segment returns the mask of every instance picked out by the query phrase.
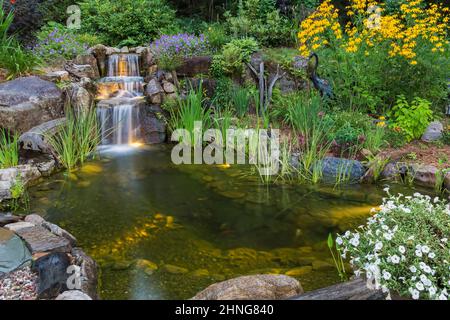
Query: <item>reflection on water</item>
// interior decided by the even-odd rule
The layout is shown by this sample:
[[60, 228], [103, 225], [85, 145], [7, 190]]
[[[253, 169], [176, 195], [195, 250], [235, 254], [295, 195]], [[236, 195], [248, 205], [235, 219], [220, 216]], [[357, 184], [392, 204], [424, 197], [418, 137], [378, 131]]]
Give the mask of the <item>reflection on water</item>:
[[100, 159], [69, 175], [59, 174], [31, 191], [31, 209], [67, 229], [79, 239], [79, 243], [101, 266], [101, 296], [105, 299], [186, 299], [213, 283], [241, 275], [264, 273], [288, 274], [299, 279], [306, 291], [332, 284], [338, 281], [325, 241], [329, 232], [338, 232], [357, 227], [365, 221], [371, 208], [381, 202], [381, 190], [374, 187], [356, 186], [338, 191], [331, 188], [312, 189], [296, 185], [274, 186], [268, 187], [260, 184], [259, 178], [249, 175], [248, 168], [240, 166], [175, 166], [170, 163], [170, 153], [166, 146], [105, 152]]

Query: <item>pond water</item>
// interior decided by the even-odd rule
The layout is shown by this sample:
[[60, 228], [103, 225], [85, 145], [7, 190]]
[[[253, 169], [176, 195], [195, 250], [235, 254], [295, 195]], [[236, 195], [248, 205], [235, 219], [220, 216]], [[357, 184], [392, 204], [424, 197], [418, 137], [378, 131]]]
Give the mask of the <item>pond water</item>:
[[176, 166], [171, 163], [169, 146], [152, 146], [118, 152], [112, 151], [102, 153], [100, 159], [89, 163], [79, 170], [70, 174], [59, 173], [30, 191], [31, 209], [71, 232], [78, 238], [80, 246], [100, 264], [100, 294], [103, 299], [188, 299], [210, 284], [241, 275], [264, 273], [289, 274], [300, 280], [306, 291], [333, 284], [339, 281], [326, 244], [326, 238], [330, 232], [341, 232], [364, 223], [372, 207], [380, 204], [383, 193], [380, 187], [358, 185], [339, 190], [328, 188], [312, 188], [296, 185], [277, 185], [268, 187], [260, 183], [259, 177], [252, 175], [249, 168], [241, 166]]

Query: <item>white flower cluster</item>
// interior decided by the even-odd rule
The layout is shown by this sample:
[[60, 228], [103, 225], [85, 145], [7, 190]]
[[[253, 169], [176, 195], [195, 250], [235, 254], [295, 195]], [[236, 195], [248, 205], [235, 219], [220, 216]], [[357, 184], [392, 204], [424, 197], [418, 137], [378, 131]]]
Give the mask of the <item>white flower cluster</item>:
[[450, 235], [450, 205], [442, 200], [417, 193], [412, 196], [390, 196], [387, 188], [389, 198], [385, 199], [380, 207], [371, 211], [375, 214], [368, 219], [367, 224], [355, 232], [348, 231], [343, 235], [337, 237], [336, 242], [340, 248], [343, 259], [348, 256], [357, 276], [364, 273], [370, 284], [374, 282], [376, 288], [380, 288], [385, 292], [394, 293], [416, 299], [427, 299], [450, 300], [450, 243], [448, 239]]

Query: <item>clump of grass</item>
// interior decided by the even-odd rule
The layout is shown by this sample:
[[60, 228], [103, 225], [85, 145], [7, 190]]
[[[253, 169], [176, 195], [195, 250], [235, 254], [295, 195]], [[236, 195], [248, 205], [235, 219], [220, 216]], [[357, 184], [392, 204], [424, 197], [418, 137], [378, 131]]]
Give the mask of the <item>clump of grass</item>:
[[66, 107], [65, 116], [66, 114], [66, 122], [60, 127], [55, 135], [47, 135], [46, 138], [53, 149], [60, 163], [69, 171], [73, 171], [78, 165], [82, 165], [87, 159], [94, 152], [101, 141], [101, 137], [98, 126], [97, 117], [94, 108], [85, 111], [75, 112], [72, 108]]
[[19, 137], [17, 133], [11, 136], [6, 133], [6, 130], [0, 130], [0, 168], [6, 168], [10, 167], [17, 166], [19, 161], [19, 142], [18, 144]]
[[342, 281], [344, 281], [348, 280], [348, 276], [347, 276], [344, 263], [339, 245], [335, 242], [331, 233], [330, 233], [328, 237], [327, 244], [333, 259], [336, 269], [341, 280]]
[[10, 187], [11, 197], [11, 201], [9, 204], [10, 209], [14, 212], [16, 212], [20, 210], [21, 209], [28, 211], [29, 207], [29, 198], [27, 193], [26, 190], [25, 184], [20, 176], [17, 176], [15, 182], [11, 188]]
[[374, 182], [378, 182], [384, 169], [389, 162], [390, 161], [390, 157], [384, 157], [377, 155], [369, 154], [367, 157], [367, 162], [369, 169], [369, 170], [372, 174], [373, 180]]
[[442, 194], [445, 192], [444, 183], [446, 175], [450, 172], [450, 168], [445, 168], [444, 165], [446, 161], [445, 160], [441, 158], [438, 162], [438, 166], [437, 170], [435, 174], [435, 184], [434, 188], [436, 193]]
[[197, 143], [194, 138], [195, 122], [202, 122], [202, 127], [204, 131], [210, 128], [211, 121], [210, 116], [211, 112], [209, 108], [203, 108], [203, 101], [204, 103], [202, 84], [200, 83], [199, 87], [195, 89], [191, 88], [185, 99], [178, 97], [178, 107], [170, 110], [170, 114], [169, 127], [172, 132], [178, 129], [185, 129], [190, 134], [191, 144], [193, 147]]
[[232, 102], [237, 115], [242, 118], [248, 111], [250, 102], [250, 97], [249, 93], [247, 89], [242, 87], [235, 87], [233, 91], [232, 97]]

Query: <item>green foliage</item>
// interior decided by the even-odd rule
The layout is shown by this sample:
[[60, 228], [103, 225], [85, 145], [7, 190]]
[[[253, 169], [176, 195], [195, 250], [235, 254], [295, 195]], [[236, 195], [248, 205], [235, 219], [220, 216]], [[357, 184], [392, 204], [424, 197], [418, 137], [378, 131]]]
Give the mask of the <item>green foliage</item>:
[[399, 148], [403, 146], [407, 143], [407, 140], [404, 133], [400, 130], [395, 128], [386, 128], [385, 135], [385, 139], [389, 145], [391, 147], [395, 148]]
[[286, 17], [282, 16], [276, 8], [276, 1], [272, 0], [240, 0], [236, 16], [229, 12], [225, 14], [227, 26], [232, 34], [236, 37], [254, 37], [260, 41], [260, 43], [266, 46], [273, 46], [288, 45], [293, 42], [292, 25]]
[[172, 132], [179, 129], [185, 129], [190, 135], [190, 141], [182, 141], [188, 143], [189, 143], [193, 146], [197, 145], [198, 141], [196, 141], [194, 136], [195, 122], [200, 121], [202, 122], [202, 126], [203, 132], [210, 128], [211, 122], [210, 116], [211, 112], [209, 108], [204, 108], [203, 103], [204, 105], [203, 91], [202, 84], [197, 89], [191, 89], [185, 98], [178, 98], [178, 108], [173, 108], [170, 112], [169, 128]]
[[22, 208], [28, 210], [29, 208], [29, 198], [27, 193], [25, 184], [22, 179], [22, 178], [19, 174], [15, 179], [14, 183], [10, 189], [11, 196], [11, 200], [9, 204], [9, 208], [14, 212], [18, 211]]
[[346, 273], [344, 262], [342, 257], [342, 253], [339, 246], [334, 240], [332, 234], [329, 234], [327, 241], [327, 245], [329, 249], [332, 256], [333, 260], [334, 263], [339, 276], [341, 279], [341, 281], [345, 281], [349, 279]]
[[46, 61], [53, 61], [60, 58], [71, 59], [78, 55], [83, 53], [91, 46], [99, 42], [96, 36], [85, 34], [80, 35], [60, 24], [54, 22], [50, 22], [44, 26], [37, 35], [37, 43], [33, 50], [38, 55]]
[[82, 11], [82, 27], [83, 31], [97, 35], [107, 44], [119, 46], [128, 45], [128, 46], [145, 45], [149, 42], [157, 38], [162, 34], [168, 34], [178, 32], [178, 27], [174, 10], [167, 4], [165, 0], [83, 0], [79, 3]]
[[213, 61], [211, 68], [211, 72], [214, 76], [219, 77], [224, 75], [241, 75], [244, 69], [244, 63], [249, 62], [251, 55], [259, 49], [257, 41], [253, 38], [243, 38], [241, 39], [235, 39], [225, 45], [222, 49], [221, 54], [215, 55]]
[[68, 106], [65, 109], [66, 123], [60, 127], [55, 135], [46, 135], [46, 138], [58, 157], [59, 162], [70, 172], [74, 170], [78, 165], [82, 165], [93, 152], [95, 151], [101, 140], [101, 136], [98, 125], [96, 112], [95, 112], [94, 108], [84, 111], [77, 112]]
[[444, 105], [446, 97], [446, 81], [450, 67], [450, 62], [448, 51], [442, 54], [435, 54], [427, 47], [419, 50], [417, 57], [417, 64], [413, 66], [406, 60], [398, 57], [386, 58], [388, 49], [372, 50], [369, 55], [365, 55], [363, 49], [355, 53], [350, 53], [337, 45], [319, 51], [320, 61], [319, 73], [331, 82], [335, 96], [335, 103], [339, 108], [376, 113], [389, 111], [391, 106], [395, 104], [398, 95], [413, 96], [419, 96], [430, 101], [437, 110]]
[[17, 166], [19, 161], [19, 142], [18, 144], [19, 135], [15, 133], [12, 137], [6, 133], [6, 131], [0, 129], [0, 168], [6, 168], [10, 167]]
[[35, 70], [37, 66], [39, 66], [40, 62], [39, 58], [35, 56], [32, 52], [24, 48], [19, 43], [14, 36], [9, 36], [8, 33], [11, 27], [14, 17], [14, 15], [12, 11], [5, 12], [3, 8], [3, 0], [1, 0], [0, 3], [0, 68], [4, 68], [8, 70], [8, 79], [27, 74]]
[[[212, 99], [213, 104], [218, 108], [218, 107], [223, 108], [227, 107], [231, 104], [232, 94], [233, 83], [231, 79], [223, 76], [224, 75], [220, 75], [221, 69], [219, 72], [218, 70], [219, 76], [216, 82], [216, 87], [214, 91], [214, 95]], [[212, 69], [211, 72], [213, 72]]]
[[250, 94], [248, 89], [244, 87], [235, 87], [232, 94], [232, 100], [234, 108], [238, 117], [242, 117], [245, 116], [248, 111], [250, 103]]
[[219, 51], [222, 47], [224, 45], [230, 41], [230, 38], [226, 31], [226, 30], [223, 24], [218, 23], [214, 23], [212, 24], [208, 24], [204, 30], [203, 32], [211, 47], [213, 51]]
[[393, 118], [393, 122], [392, 126], [401, 128], [401, 129], [408, 141], [420, 138], [431, 121], [433, 117], [433, 113], [431, 109], [431, 103], [427, 100], [416, 97], [410, 104], [403, 95], [399, 95], [396, 105], [392, 108], [391, 117]]
[[47, 0], [41, 2], [38, 6], [39, 11], [42, 16], [42, 20], [45, 22], [51, 22], [51, 21], [63, 24], [68, 19], [67, 8], [76, 2], [72, 0]]

